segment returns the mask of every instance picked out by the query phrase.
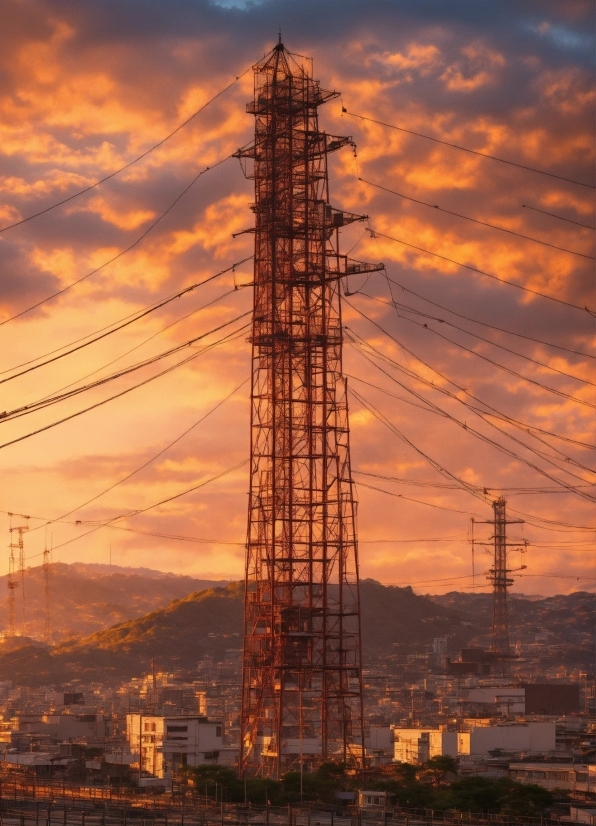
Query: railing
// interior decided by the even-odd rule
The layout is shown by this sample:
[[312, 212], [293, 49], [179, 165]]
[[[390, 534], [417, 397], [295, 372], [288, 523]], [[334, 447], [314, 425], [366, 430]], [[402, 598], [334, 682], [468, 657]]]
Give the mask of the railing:
[[144, 790], [69, 785], [53, 781], [41, 782], [0, 780], [0, 826], [128, 826], [169, 826], [308, 826], [561, 826], [565, 822], [557, 817], [525, 817], [453, 812], [397, 807], [384, 810], [358, 810], [355, 806], [339, 811], [334, 806], [312, 803], [284, 807], [256, 806], [252, 804], [214, 803], [213, 799], [198, 795], [194, 789], [182, 788], [159, 794], [149, 794]]

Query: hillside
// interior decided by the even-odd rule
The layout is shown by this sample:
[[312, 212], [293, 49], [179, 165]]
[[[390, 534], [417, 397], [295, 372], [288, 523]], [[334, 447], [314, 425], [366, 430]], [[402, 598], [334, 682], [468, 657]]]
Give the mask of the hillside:
[[[55, 563], [50, 566], [49, 595], [51, 638], [54, 643], [76, 636], [86, 636], [112, 625], [142, 616], [155, 609], [167, 606], [174, 600], [207, 588], [226, 585], [226, 581], [212, 581], [149, 570], [96, 564], [77, 563], [73, 564]], [[22, 593], [20, 581], [15, 593], [16, 632], [39, 640], [45, 637], [45, 584], [43, 566], [26, 569], [25, 577], [25, 622], [23, 626]], [[0, 578], [0, 632], [6, 632], [8, 625], [7, 576]]]
[[[232, 583], [226, 586], [197, 590], [154, 610], [83, 637], [64, 640], [52, 648], [27, 638], [9, 639], [0, 645], [0, 678], [28, 685], [57, 684], [73, 679], [116, 683], [147, 672], [153, 657], [159, 668], [195, 672], [198, 661], [208, 655], [221, 662], [229, 649], [240, 650], [242, 642], [243, 585]], [[383, 585], [373, 580], [364, 580], [361, 584], [364, 665], [371, 666], [388, 656], [425, 652], [435, 637], [448, 636], [450, 652], [467, 645], [482, 645], [488, 643], [492, 614], [491, 595], [451, 593], [443, 596], [419, 596], [412, 589]], [[573, 594], [539, 599], [516, 596], [510, 600], [511, 637], [513, 642], [534, 643], [536, 635], [548, 633], [556, 651], [557, 661], [589, 668], [593, 657], [593, 594], [578, 592]], [[123, 589], [128, 581], [138, 587], [134, 604], [136, 611], [145, 599], [161, 600], [169, 587], [182, 589], [188, 578], [166, 575], [145, 577], [145, 592], [132, 574], [119, 572], [117, 581]], [[100, 604], [92, 579], [87, 588], [69, 596], [73, 618], [90, 616], [90, 607], [82, 602], [88, 592], [94, 596], [93, 607]], [[162, 590], [151, 590], [151, 583]]]
[[[512, 644], [521, 643], [526, 651], [539, 641], [550, 646], [553, 653], [549, 657], [537, 650], [536, 655], [540, 657], [544, 666], [553, 665], [578, 666], [589, 671], [594, 669], [594, 621], [596, 602], [596, 594], [582, 591], [569, 594], [537, 598], [511, 593], [508, 602], [510, 637]], [[469, 640], [472, 645], [489, 646], [493, 604], [491, 594], [475, 594], [452, 592], [445, 595], [434, 595], [429, 597], [436, 605], [456, 611], [474, 624], [477, 633]]]
[[[0, 679], [11, 679], [19, 683], [38, 685], [65, 681], [76, 677], [83, 680], [117, 681], [146, 672], [153, 656], [160, 668], [196, 669], [197, 661], [207, 655], [222, 658], [227, 650], [241, 647], [243, 600], [242, 583], [233, 583], [224, 588], [214, 588], [194, 593], [146, 615], [93, 634], [81, 640], [67, 641], [52, 648], [29, 645], [10, 652], [0, 652]], [[461, 633], [464, 642], [470, 631], [456, 611], [436, 605], [426, 597], [417, 596], [410, 588], [387, 587], [370, 579], [362, 583], [363, 646], [369, 661], [388, 653], [415, 651], [431, 642], [433, 637], [449, 633]]]

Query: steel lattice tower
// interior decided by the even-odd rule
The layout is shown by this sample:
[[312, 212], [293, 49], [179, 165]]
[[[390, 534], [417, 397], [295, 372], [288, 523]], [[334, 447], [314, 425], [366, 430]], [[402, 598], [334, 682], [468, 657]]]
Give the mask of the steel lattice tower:
[[[488, 573], [488, 578], [493, 587], [493, 617], [491, 646], [490, 650], [501, 663], [501, 671], [504, 676], [508, 674], [510, 662], [512, 657], [509, 638], [507, 598], [507, 592], [514, 580], [508, 575], [514, 572], [524, 570], [526, 566], [523, 562], [523, 555], [527, 547], [527, 541], [508, 543], [506, 530], [508, 524], [523, 524], [523, 520], [507, 520], [506, 515], [506, 499], [501, 497], [492, 504], [494, 512], [494, 530], [492, 539], [494, 544], [494, 557], [493, 566]], [[522, 555], [522, 562], [518, 568], [513, 569], [508, 566], [508, 552], [509, 548], [521, 551]]]
[[507, 657], [510, 653], [507, 605], [507, 589], [514, 581], [508, 577], [507, 559], [506, 518], [506, 500], [502, 497], [493, 502], [494, 518], [494, 561], [493, 566], [489, 573], [489, 579], [493, 586], [493, 617], [491, 651]]
[[256, 120], [254, 144], [237, 152], [247, 175], [255, 180], [255, 238], [250, 489], [247, 542], [240, 767], [246, 772], [278, 777], [291, 767], [313, 766], [327, 759], [363, 766], [363, 722], [359, 587], [353, 487], [350, 467], [347, 388], [342, 372], [341, 275], [379, 270], [381, 266], [352, 262], [338, 251], [339, 227], [363, 217], [344, 213], [329, 206], [327, 154], [353, 141], [319, 132], [317, 108], [339, 93], [322, 90], [309, 71], [280, 44], [255, 67], [255, 95], [247, 110]]

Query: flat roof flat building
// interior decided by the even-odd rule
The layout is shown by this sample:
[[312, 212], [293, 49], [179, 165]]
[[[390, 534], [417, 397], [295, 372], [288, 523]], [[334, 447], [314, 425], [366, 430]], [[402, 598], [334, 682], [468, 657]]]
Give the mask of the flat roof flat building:
[[131, 753], [137, 755], [141, 777], [150, 775], [156, 778], [170, 780], [179, 768], [218, 763], [223, 746], [222, 731], [222, 724], [200, 716], [164, 716], [136, 713], [127, 714], [127, 739]]

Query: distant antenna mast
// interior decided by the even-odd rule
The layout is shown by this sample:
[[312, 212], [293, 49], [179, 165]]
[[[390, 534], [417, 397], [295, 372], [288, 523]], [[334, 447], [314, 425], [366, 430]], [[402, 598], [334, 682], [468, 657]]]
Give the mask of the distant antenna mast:
[[[15, 551], [18, 556], [18, 575], [20, 579], [22, 598], [22, 631], [24, 632], [26, 623], [25, 612], [25, 563], [23, 533], [29, 530], [29, 517], [21, 514], [9, 514], [10, 520], [10, 548], [8, 581], [9, 597], [9, 636], [15, 636], [15, 590], [18, 586], [16, 570], [16, 560]], [[16, 525], [12, 524], [13, 517], [24, 520], [24, 524]]]
[[[493, 566], [488, 572], [488, 579], [493, 587], [493, 611], [492, 640], [490, 650], [501, 663], [503, 677], [509, 673], [509, 661], [511, 654], [509, 635], [507, 600], [508, 589], [514, 583], [509, 574], [525, 569], [526, 565], [522, 562], [519, 568], [513, 569], [508, 567], [508, 556], [510, 548], [520, 549], [520, 543], [511, 543], [507, 541], [506, 527], [510, 524], [523, 524], [523, 520], [508, 520], [506, 516], [506, 501], [503, 496], [492, 503], [494, 513], [493, 528]], [[525, 541], [521, 543], [524, 551], [527, 545]]]
[[49, 644], [51, 636], [50, 615], [50, 590], [49, 586], [50, 574], [50, 550], [47, 543], [47, 529], [44, 546], [43, 559], [44, 582], [45, 598], [45, 639]]

